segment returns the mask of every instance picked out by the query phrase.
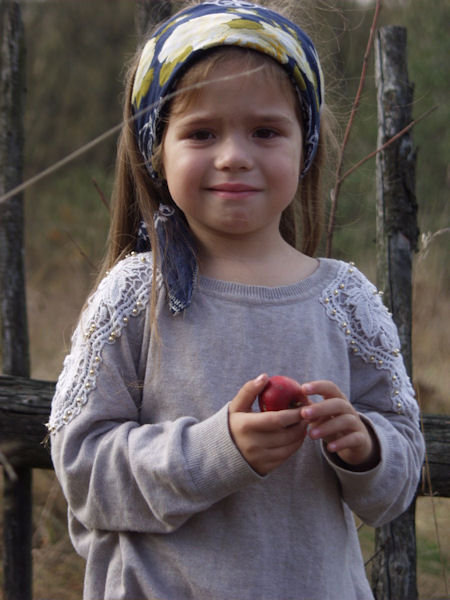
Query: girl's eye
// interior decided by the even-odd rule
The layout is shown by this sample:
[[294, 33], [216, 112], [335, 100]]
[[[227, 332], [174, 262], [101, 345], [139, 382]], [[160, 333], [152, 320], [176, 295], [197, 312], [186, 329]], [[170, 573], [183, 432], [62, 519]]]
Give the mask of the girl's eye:
[[206, 141], [212, 139], [213, 136], [211, 132], [206, 130], [198, 130], [189, 134], [189, 138], [198, 141]]
[[260, 128], [256, 130], [254, 136], [263, 139], [271, 139], [277, 136], [277, 132], [272, 129], [266, 128]]

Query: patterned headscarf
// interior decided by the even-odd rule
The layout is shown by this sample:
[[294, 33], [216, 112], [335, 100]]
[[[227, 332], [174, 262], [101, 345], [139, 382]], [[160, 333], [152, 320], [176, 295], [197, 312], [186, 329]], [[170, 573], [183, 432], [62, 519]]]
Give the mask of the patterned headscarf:
[[[324, 95], [322, 72], [316, 50], [309, 37], [295, 24], [281, 15], [264, 7], [240, 0], [209, 0], [181, 11], [164, 22], [144, 46], [135, 76], [132, 94], [132, 105], [137, 142], [151, 177], [159, 179], [151, 163], [155, 146], [161, 141], [163, 126], [160, 118], [165, 99], [175, 91], [176, 85], [188, 66], [210, 49], [225, 46], [233, 46], [250, 49], [272, 58], [285, 69], [298, 95], [303, 127], [303, 176], [311, 166], [318, 147], [320, 124], [320, 113]], [[184, 242], [189, 239], [189, 229], [174, 208], [162, 205], [153, 218], [159, 245], [160, 267], [168, 292], [170, 310], [174, 314], [181, 312], [190, 304], [197, 273], [197, 264], [192, 244]], [[149, 240], [143, 223], [139, 233], [137, 251], [149, 249]]]
[[317, 149], [320, 124], [320, 111], [324, 94], [322, 73], [317, 53], [311, 40], [297, 25], [281, 15], [264, 7], [240, 0], [210, 0], [181, 11], [162, 24], [146, 44], [142, 52], [136, 73], [132, 95], [132, 105], [139, 148], [153, 177], [158, 177], [153, 169], [151, 160], [155, 144], [161, 140], [162, 129], [159, 117], [165, 97], [174, 91], [177, 82], [187, 66], [209, 49], [226, 45], [252, 49], [272, 58], [286, 70], [299, 96], [304, 128], [303, 168], [302, 175], [309, 169]]

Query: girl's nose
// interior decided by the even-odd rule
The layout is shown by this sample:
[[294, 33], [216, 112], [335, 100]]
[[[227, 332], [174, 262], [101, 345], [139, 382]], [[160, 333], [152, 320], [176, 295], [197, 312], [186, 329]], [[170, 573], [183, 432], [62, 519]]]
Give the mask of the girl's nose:
[[223, 139], [217, 147], [217, 151], [215, 159], [215, 167], [220, 170], [226, 170], [235, 171], [248, 170], [252, 168], [253, 162], [250, 149], [242, 136], [230, 135]]

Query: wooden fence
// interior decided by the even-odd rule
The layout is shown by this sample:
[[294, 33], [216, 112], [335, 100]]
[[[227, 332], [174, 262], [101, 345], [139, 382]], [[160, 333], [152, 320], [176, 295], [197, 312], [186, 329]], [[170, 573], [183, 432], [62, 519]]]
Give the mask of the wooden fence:
[[[23, 261], [22, 199], [19, 193], [0, 203], [0, 288], [3, 374], [0, 378], [0, 459], [4, 472], [4, 539], [3, 548], [4, 578], [4, 600], [32, 600], [31, 530], [31, 479], [32, 469], [52, 469], [49, 449], [43, 444], [55, 383], [29, 379], [29, 369]], [[410, 131], [379, 153], [377, 165], [378, 213], [378, 286], [384, 293], [398, 327], [407, 367], [411, 374], [411, 262], [417, 239], [416, 206], [414, 191], [415, 156]], [[0, 197], [20, 185], [22, 170], [22, 115], [24, 42], [19, 3], [12, 1], [0, 0], [0, 29], [2, 36], [0, 131]], [[406, 513], [376, 533], [376, 553], [372, 569], [372, 586], [377, 600], [413, 600], [417, 599], [414, 508], [414, 503]], [[406, 31], [401, 28], [384, 28], [378, 33], [376, 48], [380, 146], [400, 132], [411, 121], [412, 87], [408, 82], [406, 63]], [[450, 497], [450, 417], [423, 415], [423, 425], [427, 454], [418, 494]], [[146, 24], [170, 13], [170, 2], [159, 0], [137, 0], [137, 27], [144, 32]]]

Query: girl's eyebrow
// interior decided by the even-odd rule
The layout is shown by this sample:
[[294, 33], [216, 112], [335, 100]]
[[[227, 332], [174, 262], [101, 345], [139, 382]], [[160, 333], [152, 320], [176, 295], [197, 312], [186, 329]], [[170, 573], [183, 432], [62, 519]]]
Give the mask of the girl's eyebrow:
[[255, 120], [263, 122], [271, 123], [290, 124], [293, 122], [294, 118], [290, 117], [285, 113], [263, 113], [259, 115], [255, 115]]
[[[245, 119], [253, 122], [264, 123], [273, 123], [291, 125], [294, 119], [283, 112], [252, 112], [245, 116]], [[214, 121], [224, 120], [224, 118], [218, 115], [213, 111], [193, 113], [177, 116], [177, 125], [180, 126], [192, 125], [196, 124], [200, 125]]]

